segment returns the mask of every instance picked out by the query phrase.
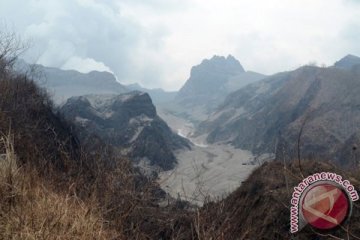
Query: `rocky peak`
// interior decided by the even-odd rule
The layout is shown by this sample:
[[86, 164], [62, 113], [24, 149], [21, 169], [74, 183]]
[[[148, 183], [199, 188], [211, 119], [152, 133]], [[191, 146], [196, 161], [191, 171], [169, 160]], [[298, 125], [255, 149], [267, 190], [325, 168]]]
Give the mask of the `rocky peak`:
[[177, 98], [190, 97], [194, 97], [201, 95], [206, 95], [220, 94], [225, 91], [225, 86], [230, 78], [244, 72], [244, 68], [241, 66], [240, 62], [230, 55], [226, 58], [222, 56], [218, 56], [214, 55], [211, 59], [206, 59], [202, 61], [199, 65], [192, 67], [190, 77], [185, 84], [180, 90], [178, 94]]
[[354, 66], [356, 65], [360, 65], [360, 57], [358, 57], [354, 55], [349, 54], [347, 55], [335, 63], [334, 66], [340, 68], [350, 69]]
[[191, 71], [191, 77], [194, 74], [205, 72], [219, 71], [228, 74], [233, 75], [238, 74], [245, 71], [240, 62], [231, 55], [228, 55], [228, 57], [214, 55], [211, 59], [205, 59], [200, 63], [202, 64], [193, 67]]

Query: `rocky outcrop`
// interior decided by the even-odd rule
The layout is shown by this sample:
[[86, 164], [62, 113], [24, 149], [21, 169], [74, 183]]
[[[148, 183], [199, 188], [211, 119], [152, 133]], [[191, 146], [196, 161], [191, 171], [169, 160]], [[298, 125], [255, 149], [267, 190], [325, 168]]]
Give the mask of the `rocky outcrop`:
[[130, 157], [136, 161], [146, 160], [151, 165], [158, 166], [164, 170], [168, 170], [174, 167], [176, 160], [173, 151], [183, 148], [190, 148], [190, 143], [186, 140], [175, 134], [171, 130], [163, 120], [157, 116], [156, 109], [147, 93], [137, 92], [131, 92], [126, 94], [116, 95], [88, 95], [77, 97], [72, 97], [62, 106], [61, 111], [66, 118], [74, 122], [81, 129], [86, 129], [89, 134], [81, 136], [90, 142], [93, 136], [98, 136], [106, 143], [117, 147], [122, 155]]
[[228, 94], [241, 88], [250, 83], [253, 83], [265, 77], [264, 75], [249, 71], [245, 71], [239, 61], [230, 55], [227, 57], [219, 56], [215, 56], [210, 59], [205, 59], [199, 65], [192, 67], [190, 77], [176, 95], [175, 100], [170, 104], [164, 105], [166, 110], [174, 113], [174, 115], [184, 118], [195, 124], [206, 119], [209, 113], [211, 113], [225, 98]]
[[192, 98], [197, 98], [198, 100], [205, 101], [210, 98], [212, 94], [218, 95], [222, 93], [226, 92], [225, 85], [230, 78], [244, 72], [244, 70], [239, 61], [237, 61], [233, 56], [228, 56], [227, 58], [218, 56], [214, 56], [212, 59], [208, 60], [207, 59], [203, 60], [201, 64], [193, 67], [191, 71], [190, 77], [185, 84], [180, 90], [177, 96], [177, 99], [183, 102], [187, 102], [185, 101]]

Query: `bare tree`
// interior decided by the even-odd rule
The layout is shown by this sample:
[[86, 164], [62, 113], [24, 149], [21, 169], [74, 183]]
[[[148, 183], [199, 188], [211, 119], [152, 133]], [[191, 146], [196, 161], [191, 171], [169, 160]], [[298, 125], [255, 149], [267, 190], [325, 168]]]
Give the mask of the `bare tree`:
[[4, 27], [5, 30], [0, 30], [0, 71], [6, 71], [13, 66], [16, 61], [21, 54], [25, 52], [28, 48], [29, 44], [25, 43], [15, 32], [8, 31], [6, 27]]

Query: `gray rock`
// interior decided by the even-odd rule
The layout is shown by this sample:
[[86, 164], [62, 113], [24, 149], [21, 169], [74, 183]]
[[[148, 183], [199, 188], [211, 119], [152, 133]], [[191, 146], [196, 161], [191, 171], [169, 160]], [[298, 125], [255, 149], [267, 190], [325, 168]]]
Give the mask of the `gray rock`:
[[243, 87], [249, 83], [253, 83], [265, 77], [264, 75], [253, 72], [246, 72], [237, 59], [230, 55], [226, 58], [221, 56], [215, 56], [212, 58], [203, 60], [201, 64], [194, 66], [191, 70], [190, 77], [179, 91], [175, 98], [174, 104], [168, 106], [166, 107], [180, 116], [184, 116], [194, 123], [205, 119], [207, 115], [215, 109], [225, 98], [228, 94]]
[[360, 130], [360, 72], [356, 67], [349, 70], [341, 68], [320, 68], [312, 66], [306, 66], [293, 71], [276, 74], [261, 81], [247, 86], [229, 95], [222, 105], [205, 121], [200, 124], [197, 134], [208, 134], [207, 141], [211, 143], [218, 142], [228, 142], [237, 147], [249, 150], [257, 154], [266, 153], [276, 153], [278, 157], [296, 158], [297, 154], [297, 141], [301, 127], [304, 125], [300, 145], [301, 156], [330, 159], [344, 165], [348, 163], [343, 157], [344, 148], [353, 134]]
[[117, 147], [122, 155], [130, 157], [136, 162], [145, 159], [149, 160], [150, 165], [158, 166], [164, 170], [172, 169], [176, 163], [176, 159], [172, 151], [184, 148], [190, 148], [190, 143], [173, 132], [161, 118], [157, 116], [156, 109], [147, 93], [136, 91], [118, 95], [88, 95], [77, 97], [72, 97], [62, 106], [60, 111], [64, 114], [67, 119], [75, 123], [83, 134], [80, 136], [86, 141], [92, 141], [94, 136], [100, 137], [106, 143]]

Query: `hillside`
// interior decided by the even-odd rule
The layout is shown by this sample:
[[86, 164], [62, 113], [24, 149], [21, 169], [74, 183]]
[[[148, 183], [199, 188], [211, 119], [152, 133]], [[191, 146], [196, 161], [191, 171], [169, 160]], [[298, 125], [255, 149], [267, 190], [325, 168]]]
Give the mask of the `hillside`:
[[[0, 133], [6, 135], [10, 131], [13, 136], [13, 140], [16, 144], [14, 147], [19, 162], [24, 163], [28, 162], [35, 166], [40, 168], [45, 174], [52, 169], [58, 169], [66, 172], [80, 165], [80, 148], [77, 137], [73, 134], [69, 125], [54, 112], [52, 102], [49, 98], [45, 90], [39, 88], [33, 80], [25, 75], [13, 73], [11, 70], [1, 68], [0, 73]], [[10, 65], [5, 60], [0, 58], [0, 61], [6, 62], [2, 66]], [[50, 137], [53, 141], [46, 141]], [[73, 161], [68, 161], [70, 157]]]
[[207, 120], [200, 124], [198, 134], [207, 134], [207, 141], [211, 143], [218, 142], [227, 142], [237, 147], [249, 150], [257, 154], [268, 153], [276, 153], [288, 158], [293, 158], [297, 155], [296, 146], [301, 128], [303, 128], [301, 136], [300, 150], [302, 155], [329, 158], [343, 165], [349, 165], [351, 160], [342, 158], [342, 150], [345, 144], [358, 144], [350, 141], [355, 133], [359, 131], [360, 115], [358, 106], [360, 102], [358, 92], [360, 88], [360, 67], [355, 66], [349, 70], [331, 67], [327, 68], [321, 68], [310, 66], [306, 66], [293, 71], [276, 74], [257, 83], [252, 84], [229, 95], [223, 103]]
[[[360, 234], [360, 215], [358, 203], [354, 203], [352, 216], [343, 227], [326, 233], [319, 232], [307, 226], [299, 233], [294, 236], [289, 234], [289, 211], [291, 191], [302, 179], [302, 175], [308, 175], [316, 172], [327, 171], [337, 172], [352, 182], [357, 190], [360, 186], [359, 170], [355, 169], [344, 171], [335, 167], [331, 163], [315, 161], [301, 161], [301, 168], [294, 162], [273, 161], [262, 165], [251, 174], [242, 185], [226, 198], [215, 201], [209, 199], [203, 207], [195, 209], [185, 202], [172, 199], [164, 201], [163, 194], [156, 183], [148, 179], [134, 169], [129, 161], [123, 158], [118, 158], [115, 151], [97, 138], [93, 138], [85, 145], [79, 141], [71, 125], [55, 112], [47, 95], [27, 76], [13, 72], [6, 61], [0, 69], [1, 114], [0, 161], [0, 238], [5, 239], [146, 239], [231, 239], [287, 239], [296, 237], [298, 239], [316, 239], [339, 238], [358, 239]], [[133, 93], [125, 95], [108, 96], [107, 101], [103, 95], [100, 99], [95, 96], [79, 97], [89, 106], [112, 106], [107, 103], [113, 101], [120, 101], [119, 107], [132, 98], [150, 98], [142, 93]], [[154, 114], [154, 109], [147, 107], [147, 114]], [[106, 112], [97, 112], [99, 119]]]
[[303, 179], [302, 175], [307, 176], [319, 172], [335, 172], [350, 180], [358, 190], [360, 186], [360, 178], [359, 171], [344, 171], [327, 162], [313, 161], [302, 161], [302, 174], [297, 164], [293, 162], [285, 165], [280, 161], [274, 161], [269, 163], [265, 163], [251, 174], [247, 180], [243, 182], [241, 186], [227, 197], [227, 198], [217, 202], [211, 202], [205, 205], [200, 211], [198, 218], [198, 223], [203, 233], [203, 239], [295, 239], [303, 240], [314, 239], [358, 239], [360, 235], [360, 212], [358, 203], [355, 202], [351, 218], [343, 226], [330, 231], [319, 231], [307, 225], [297, 234], [290, 234], [290, 202], [294, 187]]
[[92, 141], [93, 135], [97, 136], [107, 144], [117, 147], [120, 153], [124, 156], [130, 157], [134, 162], [138, 163], [143, 160], [146, 163], [150, 163], [151, 166], [158, 166], [164, 170], [168, 170], [174, 167], [176, 163], [176, 159], [174, 153], [175, 150], [190, 148], [190, 142], [175, 134], [157, 114], [156, 109], [147, 93], [137, 92], [131, 92], [119, 95], [87, 95], [79, 97], [72, 97], [62, 106], [60, 110], [68, 120], [74, 122], [82, 132], [87, 132], [81, 135], [84, 142]]
[[190, 229], [191, 223], [190, 213], [177, 207], [182, 202], [169, 199], [164, 207], [160, 208], [159, 204], [164, 198], [164, 193], [155, 182], [150, 180], [133, 167], [130, 160], [117, 156], [116, 150], [94, 137], [86, 143], [81, 142], [74, 131], [74, 127], [63, 119], [52, 106], [51, 101], [45, 90], [38, 87], [30, 76], [13, 71], [12, 63], [0, 56], [0, 239], [144, 239], [174, 239], [178, 237], [184, 239], [191, 239], [192, 233], [183, 229]]

